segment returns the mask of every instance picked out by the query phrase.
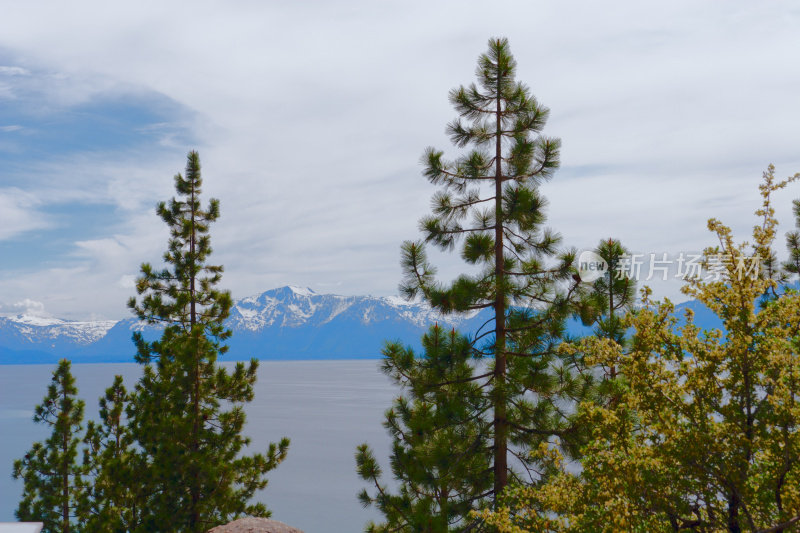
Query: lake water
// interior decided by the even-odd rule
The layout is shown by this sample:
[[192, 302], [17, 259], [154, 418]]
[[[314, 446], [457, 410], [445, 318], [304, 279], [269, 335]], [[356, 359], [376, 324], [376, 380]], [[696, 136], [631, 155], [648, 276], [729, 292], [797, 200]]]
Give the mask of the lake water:
[[[254, 401], [246, 407], [248, 420], [245, 433], [252, 438], [251, 450], [264, 450], [270, 442], [286, 436], [292, 440], [287, 459], [268, 475], [269, 486], [256, 497], [272, 510], [274, 518], [310, 533], [351, 533], [362, 531], [366, 522], [377, 517], [373, 509], [363, 509], [355, 496], [365, 486], [355, 472], [354, 450], [358, 444], [367, 441], [385, 466], [390, 448], [390, 439], [382, 425], [383, 415], [398, 391], [378, 369], [379, 360], [338, 361], [261, 362]], [[14, 521], [14, 512], [23, 484], [11, 478], [13, 460], [24, 455], [34, 441], [46, 438], [48, 430], [32, 422], [33, 408], [44, 396], [54, 368], [46, 365], [0, 365], [0, 521]], [[122, 374], [130, 390], [140, 374], [140, 367], [135, 364], [84, 364], [72, 366], [81, 397], [86, 401], [86, 418], [96, 418], [97, 400], [111, 383], [115, 374]]]

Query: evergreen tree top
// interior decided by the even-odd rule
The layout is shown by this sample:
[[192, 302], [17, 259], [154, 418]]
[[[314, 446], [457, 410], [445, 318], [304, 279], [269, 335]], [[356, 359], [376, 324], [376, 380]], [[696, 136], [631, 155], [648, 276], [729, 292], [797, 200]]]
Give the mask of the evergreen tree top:
[[560, 236], [545, 226], [547, 201], [536, 186], [550, 177], [559, 165], [560, 140], [541, 135], [550, 111], [535, 99], [527, 86], [514, 80], [516, 64], [506, 39], [491, 38], [488, 52], [480, 56], [476, 73], [479, 81], [451, 90], [449, 99], [460, 116], [446, 126], [451, 139], [458, 148], [473, 144], [472, 149], [446, 161], [443, 151], [428, 147], [422, 158], [424, 176], [433, 184], [441, 187], [431, 198], [432, 213], [422, 218], [419, 225], [426, 242], [448, 252], [462, 241], [461, 256], [467, 264], [481, 266], [485, 269], [477, 275], [462, 275], [448, 286], [435, 282], [436, 269], [428, 261], [423, 242], [404, 242], [402, 264], [405, 276], [399, 290], [409, 299], [421, 294], [442, 312], [461, 312], [497, 305], [499, 291], [504, 299], [525, 306], [538, 302], [565, 301], [557, 292], [557, 286], [569, 284], [575, 254], [570, 250], [559, 253]]
[[[424, 174], [434, 184], [442, 184], [462, 194], [471, 183], [494, 180], [525, 182], [532, 179], [535, 183], [550, 178], [559, 165], [560, 140], [539, 135], [548, 120], [549, 109], [538, 102], [526, 85], [515, 80], [516, 62], [511, 54], [507, 39], [489, 39], [489, 51], [479, 57], [476, 73], [478, 82], [450, 90], [449, 100], [460, 116], [447, 125], [447, 132], [455, 146], [462, 147], [473, 144], [476, 148], [451, 162], [443, 161], [443, 152], [428, 148], [423, 156]], [[507, 147], [505, 153], [495, 150], [501, 142]], [[495, 169], [499, 158], [502, 171], [499, 176]]]
[[223, 321], [228, 317], [232, 303], [229, 291], [222, 291], [214, 288], [221, 280], [223, 266], [206, 264], [212, 250], [208, 226], [219, 218], [219, 203], [217, 199], [210, 199], [206, 208], [201, 205], [202, 182], [200, 160], [197, 152], [193, 151], [188, 154], [185, 175], [177, 174], [174, 179], [177, 196], [166, 202], [160, 202], [155, 211], [170, 229], [170, 238], [163, 259], [168, 267], [158, 270], [148, 263], [143, 263], [136, 287], [137, 293], [143, 296], [139, 302], [133, 297], [127, 303], [139, 319], [151, 323], [163, 323], [170, 327], [187, 331], [198, 325], [203, 327], [205, 335], [223, 340], [230, 336], [230, 331], [223, 327]]

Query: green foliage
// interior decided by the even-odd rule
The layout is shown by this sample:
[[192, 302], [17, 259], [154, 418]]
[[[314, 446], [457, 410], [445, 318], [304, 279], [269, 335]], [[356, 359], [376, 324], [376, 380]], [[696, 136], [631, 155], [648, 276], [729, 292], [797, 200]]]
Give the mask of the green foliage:
[[786, 234], [786, 244], [788, 251], [789, 257], [782, 265], [787, 274], [796, 276], [800, 274], [800, 200], [793, 200], [793, 213], [795, 217], [795, 230]]
[[52, 432], [45, 442], [35, 442], [24, 458], [14, 461], [13, 478], [23, 480], [24, 485], [22, 498], [15, 513], [19, 520], [44, 522], [44, 533], [66, 533], [76, 530], [76, 517], [81, 513], [85, 503], [85, 496], [82, 487], [82, 478], [87, 470], [77, 461], [85, 402], [77, 399], [77, 390], [68, 359], [61, 359], [41, 405], [36, 405], [33, 420], [51, 428]]
[[594, 334], [598, 337], [611, 339], [620, 344], [624, 344], [626, 332], [621, 322], [625, 314], [632, 309], [635, 299], [636, 283], [633, 278], [620, 272], [619, 267], [623, 257], [629, 255], [628, 250], [618, 241], [613, 239], [601, 240], [594, 252], [606, 262], [608, 268], [604, 275], [593, 282], [591, 295], [589, 299], [595, 307], [594, 312], [595, 327]]
[[800, 178], [800, 174], [777, 182], [771, 165], [761, 186], [762, 206], [756, 212], [762, 223], [754, 227], [752, 244], [735, 242], [730, 228], [713, 218], [707, 224], [720, 243], [703, 251], [705, 265], [721, 254], [729, 258], [720, 280], [689, 279], [682, 292], [707, 306], [722, 322], [726, 331], [702, 331], [688, 311], [681, 325], [670, 302], [649, 301], [649, 289], [643, 290], [644, 307], [624, 318], [623, 325], [635, 330], [627, 349], [610, 338], [588, 338], [582, 348], [596, 363], [617, 367], [618, 401], [605, 404], [586, 402], [581, 406], [581, 417], [593, 431], [582, 451], [580, 472], [566, 470], [556, 456], [552, 463], [554, 472], [538, 486], [514, 488], [502, 509], [481, 514], [491, 524], [503, 532], [538, 531], [582, 532], [593, 531], [749, 531], [768, 532], [789, 531], [800, 522], [800, 329], [800, 295], [791, 289], [763, 302], [763, 295], [777, 285], [770, 271], [754, 274], [746, 269], [746, 262], [771, 258], [777, 223], [770, 197], [773, 192]]
[[143, 458], [136, 454], [132, 436], [127, 426], [125, 412], [130, 400], [121, 376], [117, 375], [112, 385], [99, 400], [99, 422], [92, 421], [88, 422], [86, 431], [83, 463], [87, 470], [84, 486], [87, 496], [87, 504], [82, 513], [83, 533], [124, 533], [136, 530], [140, 523], [140, 518], [147, 500], [146, 485], [140, 482]]
[[158, 271], [144, 263], [137, 284], [138, 301], [134, 298], [128, 303], [141, 320], [166, 327], [159, 341], [146, 342], [140, 333], [134, 336], [138, 349], [137, 360], [144, 364], [143, 375], [132, 394], [127, 409], [130, 431], [139, 451], [134, 462], [148, 498], [140, 517], [139, 531], [175, 531], [200, 532], [245, 514], [259, 516], [270, 515], [263, 505], [248, 503], [255, 492], [267, 486], [265, 475], [285, 458], [288, 448], [288, 438], [270, 445], [265, 453], [242, 455], [251, 440], [241, 435], [245, 422], [243, 404], [252, 400], [258, 365], [254, 358], [249, 364], [237, 363], [231, 372], [217, 363], [217, 356], [227, 350], [223, 342], [232, 334], [223, 324], [232, 304], [230, 293], [215, 288], [221, 278], [223, 267], [206, 264], [211, 252], [209, 226], [219, 217], [219, 203], [212, 199], [204, 210], [200, 202], [202, 180], [198, 153], [190, 152], [185, 176], [176, 175], [175, 184], [179, 198], [158, 205], [157, 212], [170, 229], [170, 240], [164, 260], [168, 267]]
[[383, 352], [385, 356], [382, 369], [406, 394], [395, 400], [393, 407], [387, 411], [385, 425], [393, 440], [391, 467], [394, 478], [399, 482], [398, 493], [394, 494], [380, 479], [382, 471], [367, 444], [360, 445], [356, 455], [357, 469], [360, 477], [374, 486], [374, 494], [364, 490], [359, 497], [364, 506], [375, 505], [385, 517], [385, 523], [367, 525], [367, 532], [407, 531], [412, 532], [438, 532], [461, 531], [473, 526], [470, 512], [479, 509], [485, 504], [491, 488], [491, 454], [490, 429], [483, 416], [490, 407], [475, 379], [474, 366], [471, 362], [472, 346], [468, 339], [454, 331], [447, 333], [435, 325], [423, 338], [424, 356], [418, 359], [412, 350], [397, 343], [388, 344]]
[[189, 153], [185, 177], [178, 173], [174, 178], [176, 191], [180, 197], [158, 204], [156, 212], [170, 229], [170, 239], [163, 260], [171, 266], [157, 271], [148, 263], [143, 264], [136, 288], [141, 300], [131, 298], [128, 304], [140, 320], [153, 324], [165, 325], [163, 338], [148, 344], [138, 332], [134, 336], [138, 349], [137, 361], [148, 364], [155, 358], [175, 356], [166, 347], [173, 342], [179, 342], [186, 336], [198, 345], [190, 347], [197, 350], [205, 349], [223, 354], [227, 348], [220, 343], [231, 335], [222, 322], [228, 316], [232, 302], [230, 293], [214, 288], [221, 280], [223, 266], [205, 264], [211, 252], [209, 227], [219, 216], [219, 201], [211, 198], [206, 209], [202, 209], [200, 198], [202, 183], [199, 155], [195, 152]]
[[[627, 313], [633, 310], [635, 299], [636, 281], [622, 269], [621, 260], [630, 253], [619, 241], [612, 239], [605, 239], [600, 241], [594, 252], [604, 260], [608, 267], [604, 275], [593, 282], [589, 293], [580, 310], [585, 325], [594, 324], [593, 334], [598, 338], [610, 339], [625, 349], [630, 348], [627, 328], [624, 324], [624, 319]], [[618, 402], [621, 394], [620, 385], [615, 379], [617, 375], [617, 366], [600, 364], [598, 370], [602, 372], [602, 378], [597, 386], [595, 401]], [[582, 353], [581, 358], [586, 356]]]
[[[423, 156], [424, 176], [440, 189], [432, 196], [432, 214], [419, 221], [424, 241], [404, 243], [402, 251], [403, 280], [400, 291], [409, 299], [420, 295], [443, 314], [491, 308], [494, 317], [471, 339], [476, 355], [494, 358], [489, 367], [493, 377], [480, 386], [491, 407], [492, 422], [494, 493], [499, 494], [512, 477], [522, 476], [509, 466], [509, 456], [515, 456], [523, 468], [531, 467], [526, 450], [559, 434], [568, 448], [577, 441], [580, 431], [563, 407], [592, 393], [595, 382], [590, 372], [580, 372], [584, 364], [579, 357], [563, 357], [557, 349], [565, 336], [565, 320], [575, 312], [583, 290], [574, 276], [575, 251], [560, 251], [560, 236], [544, 226], [546, 201], [537, 186], [551, 177], [558, 166], [560, 141], [542, 135], [549, 111], [534, 98], [527, 86], [515, 80], [516, 63], [505, 39], [490, 39], [488, 52], [479, 57], [475, 83], [452, 90], [449, 97], [459, 116], [446, 128], [454, 145], [473, 148], [452, 161], [445, 160], [443, 152], [429, 147]], [[469, 271], [448, 284], [436, 281], [436, 268], [429, 262], [425, 248], [426, 243], [449, 252], [458, 245]]]

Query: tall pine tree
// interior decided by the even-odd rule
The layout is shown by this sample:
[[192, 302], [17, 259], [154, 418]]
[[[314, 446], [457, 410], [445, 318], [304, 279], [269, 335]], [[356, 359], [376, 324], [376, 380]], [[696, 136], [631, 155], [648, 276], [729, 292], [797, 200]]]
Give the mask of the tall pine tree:
[[285, 459], [289, 443], [288, 438], [270, 445], [265, 454], [242, 455], [251, 440], [242, 435], [245, 419], [243, 404], [252, 400], [258, 362], [254, 359], [247, 365], [240, 362], [230, 371], [217, 363], [217, 357], [226, 351], [225, 341], [232, 333], [223, 325], [232, 304], [231, 293], [217, 289], [224, 268], [206, 263], [211, 250], [209, 227], [219, 216], [219, 202], [213, 198], [203, 210], [200, 200], [202, 182], [199, 155], [192, 151], [188, 156], [185, 176], [175, 175], [175, 186], [179, 197], [158, 205], [157, 212], [170, 229], [170, 240], [164, 259], [168, 267], [158, 271], [144, 263], [137, 284], [139, 299], [131, 298], [129, 304], [141, 321], [165, 326], [161, 339], [148, 343], [141, 334], [134, 335], [138, 350], [137, 360], [145, 365], [143, 375], [132, 395], [128, 411], [130, 430], [143, 455], [141, 480], [148, 485], [149, 498], [141, 520], [140, 531], [175, 531], [200, 532], [244, 514], [269, 516], [264, 504], [250, 504], [251, 497], [268, 483], [264, 475]]
[[396, 493], [381, 480], [381, 470], [372, 452], [366, 444], [359, 446], [356, 456], [359, 476], [373, 485], [372, 495], [366, 488], [360, 495], [361, 504], [375, 506], [384, 516], [383, 524], [368, 524], [367, 531], [372, 533], [394, 531], [446, 532], [462, 530], [474, 524], [470, 513], [484, 507], [492, 485], [491, 472], [490, 428], [483, 415], [490, 407], [481, 389], [472, 379], [475, 375], [472, 346], [469, 339], [453, 331], [447, 332], [434, 325], [423, 338], [424, 355], [418, 358], [412, 350], [394, 342], [386, 345], [382, 370], [405, 391], [386, 414], [385, 426], [393, 438], [391, 469], [399, 485]]
[[78, 461], [78, 448], [81, 441], [84, 401], [77, 399], [77, 391], [69, 360], [62, 359], [54, 373], [43, 403], [35, 407], [34, 421], [52, 428], [52, 433], [44, 443], [36, 442], [24, 457], [14, 462], [13, 477], [24, 481], [23, 495], [15, 514], [20, 521], [44, 522], [43, 533], [68, 533], [76, 530], [76, 520], [85, 502], [82, 486], [82, 478], [86, 470]]
[[[488, 52], [479, 57], [476, 73], [479, 83], [451, 90], [450, 100], [460, 116], [446, 127], [452, 141], [457, 147], [474, 146], [471, 150], [448, 163], [441, 152], [429, 147], [423, 158], [426, 178], [441, 188], [432, 198], [433, 214], [420, 220], [425, 242], [407, 242], [403, 247], [404, 280], [400, 289], [409, 299], [421, 294], [435, 309], [445, 313], [490, 309], [493, 317], [473, 338], [474, 349], [484, 356], [492, 357], [489, 379], [481, 384], [492, 406], [493, 490], [496, 497], [508, 483], [510, 473], [509, 456], [517, 456], [519, 464], [527, 467], [527, 448], [558, 435], [566, 442], [576, 430], [563, 410], [564, 401], [579, 400], [592, 388], [590, 374], [573, 372], [580, 361], [562, 359], [557, 349], [565, 332], [565, 321], [581, 288], [574, 278], [574, 252], [559, 252], [560, 237], [544, 226], [546, 201], [537, 187], [558, 168], [560, 140], [541, 136], [549, 111], [537, 102], [526, 85], [515, 80], [516, 64], [506, 39], [490, 39]], [[463, 275], [448, 284], [435, 281], [435, 270], [426, 257], [425, 243], [430, 243], [448, 252], [460, 241], [462, 258], [475, 273]]]

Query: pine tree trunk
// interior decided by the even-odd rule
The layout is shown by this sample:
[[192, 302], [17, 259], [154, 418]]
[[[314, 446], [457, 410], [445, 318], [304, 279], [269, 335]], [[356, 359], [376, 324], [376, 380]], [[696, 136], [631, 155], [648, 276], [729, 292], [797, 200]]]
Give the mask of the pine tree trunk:
[[[191, 341], [190, 345], [193, 352], [193, 358], [191, 362], [193, 371], [193, 379], [192, 400], [193, 412], [192, 441], [191, 445], [192, 453], [196, 456], [199, 449], [199, 419], [200, 415], [199, 402], [199, 364], [198, 341], [196, 337], [195, 326], [197, 321], [196, 310], [196, 289], [195, 285], [196, 279], [195, 258], [196, 238], [195, 221], [196, 217], [195, 198], [195, 183], [193, 180], [191, 192], [191, 225], [190, 248], [191, 263], [190, 282], [190, 329]], [[192, 459], [193, 471], [192, 485], [190, 489], [191, 498], [190, 529], [193, 533], [199, 531], [199, 471], [196, 465], [197, 457]]]
[[498, 70], [496, 114], [495, 195], [495, 283], [496, 289], [494, 306], [496, 338], [493, 399], [494, 419], [494, 492], [495, 504], [507, 483], [507, 423], [505, 382], [506, 378], [506, 349], [504, 266], [503, 243], [502, 180], [501, 93], [501, 74]]
[[[613, 276], [611, 272], [609, 266], [608, 275], [609, 273], [608, 284], [609, 310], [609, 323], [611, 328], [610, 333], [613, 333], [615, 330], [615, 321], [613, 291]], [[610, 375], [612, 379], [616, 378], [616, 369], [615, 365], [611, 365], [610, 371]], [[616, 401], [613, 402], [616, 404]]]
[[[62, 445], [62, 455], [63, 459], [62, 466], [62, 529], [63, 533], [69, 533], [70, 529], [69, 518], [69, 471], [68, 456], [69, 442], [67, 429], [68, 425], [63, 430]], [[65, 386], [61, 389], [65, 408], [67, 404], [67, 390]], [[62, 415], [66, 418], [70, 415], [66, 410]]]

